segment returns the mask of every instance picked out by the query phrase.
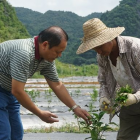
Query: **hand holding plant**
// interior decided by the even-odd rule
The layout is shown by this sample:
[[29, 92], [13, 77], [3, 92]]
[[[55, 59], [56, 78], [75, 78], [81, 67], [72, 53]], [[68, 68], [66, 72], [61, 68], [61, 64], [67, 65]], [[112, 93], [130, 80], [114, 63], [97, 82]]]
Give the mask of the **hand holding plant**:
[[132, 88], [128, 85], [124, 86], [126, 87], [122, 87], [117, 91], [117, 95], [115, 101], [114, 108], [118, 106], [122, 106], [120, 107], [125, 106], [132, 104], [136, 101], [136, 99], [132, 93], [133, 93], [133, 92]]
[[127, 106], [137, 103], [137, 97], [136, 99], [135, 94], [127, 93], [123, 93], [122, 96], [127, 96], [127, 100], [124, 102], [123, 106]]
[[116, 98], [114, 102], [115, 102], [113, 106], [113, 110], [110, 116], [109, 122], [111, 122], [111, 121], [115, 114], [116, 116], [117, 114], [120, 110], [122, 106], [127, 106], [140, 102], [140, 91], [138, 91], [135, 93], [133, 93], [133, 89], [128, 85], [124, 86], [126, 87], [122, 87], [117, 91], [117, 95]]

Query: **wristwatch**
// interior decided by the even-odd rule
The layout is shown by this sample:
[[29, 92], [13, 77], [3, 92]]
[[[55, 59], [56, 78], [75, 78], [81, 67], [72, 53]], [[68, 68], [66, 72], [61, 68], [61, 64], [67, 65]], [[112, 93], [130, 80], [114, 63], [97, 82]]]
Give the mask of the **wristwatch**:
[[74, 109], [78, 107], [81, 108], [79, 105], [74, 105], [71, 109], [73, 112], [74, 110]]

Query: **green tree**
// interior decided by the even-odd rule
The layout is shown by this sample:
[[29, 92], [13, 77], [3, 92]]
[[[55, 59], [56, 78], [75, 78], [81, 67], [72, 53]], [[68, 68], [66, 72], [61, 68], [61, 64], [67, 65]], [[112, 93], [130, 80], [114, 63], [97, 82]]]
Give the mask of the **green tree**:
[[24, 25], [19, 21], [16, 15], [15, 10], [6, 0], [0, 0], [0, 42], [11, 39], [22, 38], [26, 38], [30, 36]]

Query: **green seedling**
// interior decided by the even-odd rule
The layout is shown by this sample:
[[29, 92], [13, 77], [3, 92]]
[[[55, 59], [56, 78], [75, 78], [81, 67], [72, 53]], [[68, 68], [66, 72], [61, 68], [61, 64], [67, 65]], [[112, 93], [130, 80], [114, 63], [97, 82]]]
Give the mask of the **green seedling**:
[[77, 118], [79, 127], [79, 131], [81, 129], [85, 132], [90, 133], [90, 137], [86, 138], [85, 140], [89, 139], [92, 140], [106, 140], [103, 134], [106, 131], [111, 131], [115, 130], [110, 126], [112, 125], [116, 125], [118, 128], [118, 125], [117, 124], [113, 122], [108, 124], [103, 123], [102, 120], [105, 113], [106, 112], [100, 111], [94, 106], [93, 105], [94, 102], [97, 97], [97, 93], [98, 93], [96, 89], [95, 90], [94, 88], [93, 93], [91, 97], [92, 101], [91, 99], [92, 102], [89, 104], [88, 108], [89, 106], [89, 112], [91, 116], [91, 118], [89, 118], [91, 122], [90, 126], [89, 124], [88, 124], [84, 121], [79, 119], [75, 114], [75, 118]]
[[126, 87], [122, 87], [117, 91], [117, 95], [115, 101], [114, 107], [117, 107], [119, 105], [123, 106], [128, 98], [128, 96], [126, 95], [122, 95], [122, 93], [130, 93], [130, 95], [133, 91], [132, 88], [128, 85], [124, 86]]
[[88, 139], [93, 140], [106, 140], [103, 134], [105, 131], [113, 131], [113, 128], [109, 126], [111, 125], [109, 124], [112, 124], [118, 126], [116, 123], [112, 122], [113, 123], [108, 124], [104, 124], [101, 120], [103, 117], [105, 113], [106, 112], [101, 111], [98, 113], [92, 112], [91, 115], [92, 117], [90, 119], [91, 123], [92, 121], [91, 125], [87, 125], [85, 121], [81, 121], [80, 124], [85, 127], [82, 127], [88, 131], [86, 132], [90, 132], [91, 136], [85, 139], [86, 140]]
[[50, 87], [48, 90], [49, 95], [51, 96], [53, 91]]
[[25, 90], [26, 94], [27, 92], [28, 94], [31, 98], [33, 102], [36, 102], [36, 98], [39, 97], [40, 97], [40, 91], [30, 90], [32, 91]]
[[78, 89], [74, 91], [76, 92], [74, 93], [80, 93], [81, 92], [80, 89]]
[[127, 93], [132, 94], [133, 92], [132, 88], [128, 85], [124, 86], [126, 87], [121, 87], [117, 92], [116, 97], [114, 101], [113, 109], [112, 109], [110, 121], [111, 123], [111, 120], [115, 114], [116, 116], [117, 114], [121, 108], [123, 106], [124, 106], [128, 98], [128, 95], [124, 95], [121, 93]]
[[97, 99], [98, 95], [98, 92], [94, 87], [93, 91], [94, 92], [90, 94], [91, 99], [94, 101]]

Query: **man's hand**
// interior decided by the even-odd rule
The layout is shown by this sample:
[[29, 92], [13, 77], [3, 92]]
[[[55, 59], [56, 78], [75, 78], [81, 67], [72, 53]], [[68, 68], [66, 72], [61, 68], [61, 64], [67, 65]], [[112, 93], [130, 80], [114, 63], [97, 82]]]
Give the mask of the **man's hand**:
[[120, 95], [127, 95], [127, 97], [128, 97], [123, 105], [126, 106], [128, 106], [134, 104], [138, 102], [137, 98], [137, 94], [127, 93], [123, 93]]
[[58, 122], [60, 121], [54, 118], [58, 118], [56, 115], [48, 111], [45, 111], [41, 110], [41, 112], [39, 116], [41, 120], [47, 123], [51, 123]]
[[50, 123], [58, 122], [58, 120], [54, 118], [59, 118], [56, 115], [48, 111], [45, 111], [41, 110], [33, 103], [28, 95], [24, 90], [25, 83], [17, 81], [17, 80], [12, 79], [12, 93], [17, 99], [23, 107], [24, 107], [35, 114], [36, 115], [42, 120], [45, 122]]
[[100, 97], [100, 108], [101, 110], [107, 112], [105, 113], [111, 114], [113, 110], [110, 104], [110, 102], [106, 97], [102, 97], [101, 99]]
[[90, 118], [91, 120], [91, 117], [89, 113], [85, 110], [79, 107], [76, 108], [72, 111], [79, 117], [80, 117], [85, 120], [88, 125], [92, 124], [91, 123]]

